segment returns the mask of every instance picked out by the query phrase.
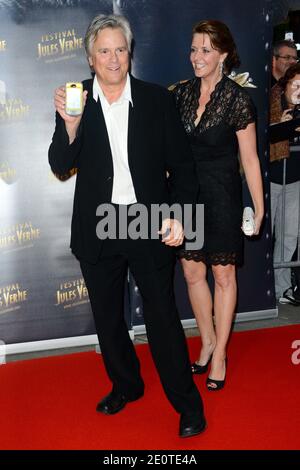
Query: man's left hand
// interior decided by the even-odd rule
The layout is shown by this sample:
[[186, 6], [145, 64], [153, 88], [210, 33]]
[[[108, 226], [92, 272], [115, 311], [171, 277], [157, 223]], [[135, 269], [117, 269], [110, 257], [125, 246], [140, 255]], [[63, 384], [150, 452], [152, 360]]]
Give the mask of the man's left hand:
[[182, 244], [183, 242], [184, 237], [184, 233], [182, 225], [178, 220], [174, 219], [164, 219], [162, 223], [162, 225], [161, 230], [157, 233], [162, 234], [162, 242], [169, 246], [173, 246], [176, 247]]

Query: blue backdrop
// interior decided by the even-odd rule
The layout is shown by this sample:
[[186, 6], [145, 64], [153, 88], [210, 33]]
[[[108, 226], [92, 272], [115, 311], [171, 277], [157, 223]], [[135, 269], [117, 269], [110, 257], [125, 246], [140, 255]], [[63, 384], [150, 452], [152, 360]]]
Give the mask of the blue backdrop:
[[[266, 134], [270, 53], [272, 22], [271, 1], [255, 0], [251, 2], [212, 0], [206, 3], [196, 0], [130, 0], [126, 1], [90, 0], [22, 0], [0, 1], [0, 270], [0, 339], [7, 343], [17, 343], [92, 334], [94, 329], [87, 292], [76, 260], [69, 251], [70, 225], [75, 176], [63, 182], [56, 179], [48, 167], [47, 152], [54, 128], [53, 90], [68, 81], [78, 81], [88, 78], [90, 74], [83, 47], [83, 39], [87, 25], [95, 14], [112, 12], [125, 14], [131, 22], [135, 38], [134, 57], [132, 71], [137, 77], [167, 86], [179, 80], [192, 77], [192, 70], [188, 60], [192, 25], [197, 21], [208, 17], [222, 20], [230, 27], [237, 43], [242, 62], [240, 72], [248, 72], [257, 88], [248, 89], [258, 110], [258, 141], [265, 183], [267, 210], [269, 198], [269, 191], [266, 165], [267, 157]], [[238, 274], [239, 289], [238, 312], [273, 311], [275, 307], [269, 217], [268, 210], [261, 240], [245, 242], [245, 264]], [[143, 324], [141, 301], [134, 281], [130, 279], [126, 308], [129, 324]], [[180, 314], [184, 318], [192, 318], [182, 275], [179, 268], [176, 277], [176, 290]], [[246, 186], [244, 193], [245, 203], [250, 201]]]

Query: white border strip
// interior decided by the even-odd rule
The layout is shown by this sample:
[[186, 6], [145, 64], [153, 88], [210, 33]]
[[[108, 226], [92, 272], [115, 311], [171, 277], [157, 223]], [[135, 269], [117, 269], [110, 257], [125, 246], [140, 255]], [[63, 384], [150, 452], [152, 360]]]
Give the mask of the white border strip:
[[[265, 310], [237, 313], [234, 323], [249, 321], [277, 318], [278, 316], [278, 308], [275, 309]], [[197, 328], [196, 320], [192, 317], [191, 319], [181, 320], [184, 329], [191, 328]], [[145, 325], [139, 325], [133, 327], [135, 335], [144, 334], [146, 333], [145, 329]]]
[[[96, 334], [92, 335], [89, 335], [63, 338], [39, 341], [21, 343], [5, 344], [5, 355], [27, 353], [37, 351], [52, 350], [56, 349], [98, 345], [98, 339]], [[278, 308], [274, 309], [239, 313], [236, 316], [235, 322], [240, 322], [267, 319], [278, 317]], [[132, 330], [129, 330], [130, 337], [133, 341], [135, 335], [146, 334], [145, 325], [140, 325], [138, 326], [134, 326]], [[182, 320], [183, 329], [192, 328], [197, 326], [194, 318], [190, 319]], [[98, 347], [96, 351], [100, 351]]]
[[6, 344], [6, 354], [16, 354], [30, 352], [46, 350], [52, 350], [56, 349], [82, 346], [98, 344], [98, 339], [96, 334], [91, 335], [72, 337], [55, 339], [38, 341], [21, 343]]
[[[38, 341], [21, 343], [8, 344], [4, 344], [5, 348], [5, 355], [27, 353], [37, 351], [52, 350], [64, 348], [68, 348], [84, 346], [98, 346], [97, 351], [98, 352], [100, 351], [99, 348], [98, 338], [96, 334], [92, 335], [89, 335], [73, 337], [55, 339]], [[134, 330], [129, 330], [130, 339], [134, 339]]]

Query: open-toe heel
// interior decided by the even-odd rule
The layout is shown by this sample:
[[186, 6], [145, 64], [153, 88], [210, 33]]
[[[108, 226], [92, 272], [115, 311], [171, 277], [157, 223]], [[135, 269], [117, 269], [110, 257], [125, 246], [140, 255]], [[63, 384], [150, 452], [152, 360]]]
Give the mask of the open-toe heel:
[[[216, 380], [209, 377], [207, 378], [206, 383], [207, 389], [210, 391], [217, 391], [223, 389], [226, 380], [226, 376], [225, 377], [223, 380]], [[227, 357], [225, 360], [225, 367], [227, 370]], [[226, 370], [225, 369], [225, 374], [226, 374]]]
[[192, 365], [191, 363], [191, 370], [193, 374], [202, 374], [206, 373], [209, 365], [212, 359], [212, 353], [208, 360], [206, 364], [204, 365], [197, 364], [195, 361]]

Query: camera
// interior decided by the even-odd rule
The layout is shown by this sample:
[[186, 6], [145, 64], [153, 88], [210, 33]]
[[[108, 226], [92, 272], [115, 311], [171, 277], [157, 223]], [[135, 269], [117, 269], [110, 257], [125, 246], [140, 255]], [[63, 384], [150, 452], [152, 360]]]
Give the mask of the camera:
[[300, 105], [296, 105], [293, 110], [293, 114], [292, 115], [293, 119], [300, 119]]

